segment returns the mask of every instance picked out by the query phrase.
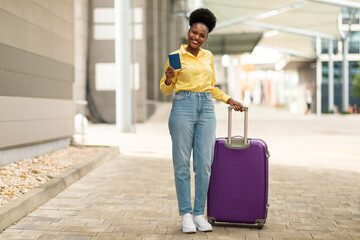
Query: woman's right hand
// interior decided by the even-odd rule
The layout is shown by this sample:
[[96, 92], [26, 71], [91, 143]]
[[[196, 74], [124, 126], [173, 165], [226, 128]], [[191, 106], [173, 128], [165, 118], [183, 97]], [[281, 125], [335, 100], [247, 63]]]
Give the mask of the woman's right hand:
[[166, 69], [165, 73], [166, 77], [165, 84], [170, 85], [171, 81], [175, 76], [175, 70], [170, 66]]

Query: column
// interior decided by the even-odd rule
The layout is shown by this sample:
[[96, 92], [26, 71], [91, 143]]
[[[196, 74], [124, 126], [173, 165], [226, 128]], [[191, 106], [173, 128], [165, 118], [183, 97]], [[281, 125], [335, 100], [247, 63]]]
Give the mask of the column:
[[349, 106], [349, 70], [348, 55], [349, 49], [348, 51], [349, 45], [348, 38], [349, 40], [348, 34], [343, 40], [343, 52], [342, 77], [342, 107], [341, 111], [347, 111], [347, 110]]
[[321, 56], [321, 39], [320, 37], [316, 37], [316, 54], [317, 58], [316, 63], [316, 113], [319, 117], [321, 114], [321, 92], [322, 74], [322, 64], [320, 56]]
[[334, 109], [334, 71], [333, 52], [333, 40], [329, 40], [329, 56], [328, 69], [329, 69], [328, 74], [329, 78], [328, 76], [329, 83], [328, 81], [328, 109], [329, 111], [333, 111]]
[[124, 132], [130, 132], [132, 123], [132, 94], [130, 74], [131, 64], [131, 51], [130, 20], [130, 0], [114, 0], [115, 16], [115, 54], [116, 76], [116, 126], [119, 131]]

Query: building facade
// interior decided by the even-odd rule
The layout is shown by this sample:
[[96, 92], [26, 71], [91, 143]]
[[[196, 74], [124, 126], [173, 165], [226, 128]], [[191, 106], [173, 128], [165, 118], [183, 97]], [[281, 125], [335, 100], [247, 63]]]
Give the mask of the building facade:
[[[333, 62], [334, 95], [334, 109], [331, 109], [329, 102], [329, 56], [329, 41], [323, 39], [322, 44], [322, 53], [321, 57], [322, 61], [322, 76], [321, 107], [322, 113], [333, 112], [346, 112], [350, 109], [344, 109], [342, 105], [343, 99], [343, 91], [344, 83], [342, 75], [343, 69], [343, 41], [333, 41], [333, 55], [334, 53]], [[354, 77], [358, 74], [360, 74], [359, 66], [360, 56], [360, 33], [359, 10], [344, 8], [342, 10], [342, 19], [340, 28], [348, 37], [348, 66], [349, 86], [348, 88], [349, 106], [360, 106], [360, 99], [355, 97], [352, 93], [353, 89], [352, 85]]]
[[[131, 3], [131, 18], [130, 22], [131, 26], [131, 49], [131, 73], [132, 101], [132, 119], [133, 123], [145, 121], [155, 110], [158, 102], [167, 98], [160, 93], [159, 86], [159, 82], [164, 70], [167, 54], [178, 48], [186, 33], [184, 26], [184, 20], [186, 1], [140, 0], [133, 0]], [[116, 119], [116, 111], [115, 100], [116, 96], [115, 67], [115, 41], [114, 0], [91, 0], [89, 3], [89, 38], [87, 76], [87, 86], [86, 88], [89, 112], [88, 117], [95, 122], [115, 123]]]
[[74, 113], [73, 94], [74, 72], [74, 5], [72, 0], [45, 1], [39, 0], [12, 0], [10, 1], [0, 1], [0, 27], [1, 31], [0, 38], [0, 165], [7, 164], [21, 159], [35, 156], [61, 147], [68, 146], [74, 131]]

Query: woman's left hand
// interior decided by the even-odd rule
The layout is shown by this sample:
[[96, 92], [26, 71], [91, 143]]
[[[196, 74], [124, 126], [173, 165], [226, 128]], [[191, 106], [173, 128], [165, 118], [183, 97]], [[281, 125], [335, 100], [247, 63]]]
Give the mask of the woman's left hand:
[[244, 107], [243, 104], [236, 100], [232, 98], [231, 98], [227, 101], [227, 105], [228, 104], [232, 106], [234, 106], [234, 110], [237, 111], [242, 111], [240, 112], [244, 111]]

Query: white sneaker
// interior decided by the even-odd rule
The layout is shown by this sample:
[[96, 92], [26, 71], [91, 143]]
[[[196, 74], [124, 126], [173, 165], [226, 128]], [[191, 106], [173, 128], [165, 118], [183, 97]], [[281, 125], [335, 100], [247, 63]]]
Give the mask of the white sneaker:
[[182, 215], [182, 232], [187, 233], [196, 233], [196, 227], [194, 223], [193, 218], [191, 213], [187, 213], [187, 214]]
[[193, 220], [198, 230], [202, 232], [210, 232], [214, 229], [212, 229], [212, 225], [209, 223], [208, 222], [203, 215], [197, 215], [193, 217]]

